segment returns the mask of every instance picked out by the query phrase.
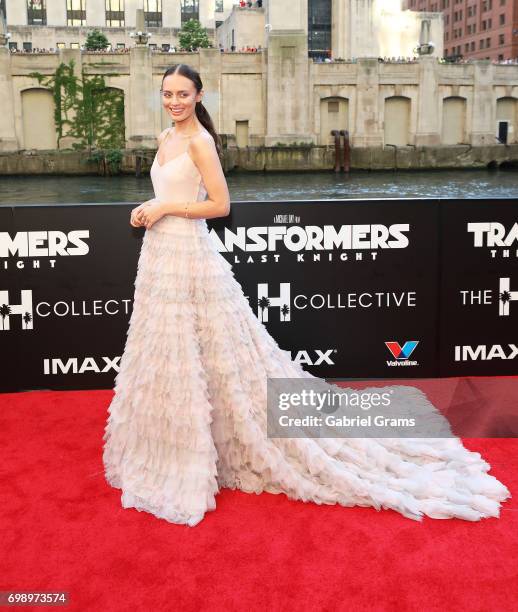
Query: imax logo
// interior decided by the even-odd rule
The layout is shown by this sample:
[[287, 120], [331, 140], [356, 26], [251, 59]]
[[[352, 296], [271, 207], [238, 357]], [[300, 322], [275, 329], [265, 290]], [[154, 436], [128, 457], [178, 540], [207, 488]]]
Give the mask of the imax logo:
[[496, 344], [494, 345], [477, 345], [473, 346], [469, 345], [456, 345], [454, 348], [455, 361], [489, 361], [494, 359], [507, 360], [512, 360], [518, 358], [518, 346], [512, 343], [505, 345]]
[[316, 349], [313, 351], [303, 350], [297, 351], [294, 356], [294, 352], [291, 353], [293, 361], [301, 365], [310, 365], [314, 366], [321, 365], [336, 365], [331, 356], [338, 351], [335, 349], [322, 350]]
[[9, 300], [9, 292], [5, 290], [0, 290], [0, 315], [2, 324], [1, 331], [9, 331], [11, 323], [10, 318], [13, 315], [17, 315], [21, 317], [22, 329], [27, 330], [33, 330], [33, 309], [32, 290], [21, 290], [21, 298], [19, 304], [12, 304]]
[[65, 360], [60, 358], [44, 358], [43, 363], [44, 375], [72, 374], [82, 374], [90, 372], [99, 373], [106, 373], [112, 371], [118, 373], [120, 370], [120, 364], [121, 356], [117, 356], [113, 358], [107, 357], [102, 357], [103, 363], [98, 363], [96, 357], [87, 357], [83, 358], [71, 357]]

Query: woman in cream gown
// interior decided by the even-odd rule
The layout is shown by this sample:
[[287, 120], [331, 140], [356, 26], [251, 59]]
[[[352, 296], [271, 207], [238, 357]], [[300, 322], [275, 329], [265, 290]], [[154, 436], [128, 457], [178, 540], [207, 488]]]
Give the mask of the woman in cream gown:
[[[201, 103], [202, 88], [198, 73], [183, 64], [165, 72], [162, 87], [163, 105], [175, 121], [175, 127], [163, 133], [150, 171], [155, 197], [132, 211], [131, 224], [146, 226], [137, 268], [133, 308], [105, 431], [103, 458], [107, 483], [122, 490], [122, 507], [145, 511], [170, 522], [194, 526], [216, 507], [216, 495], [222, 487], [253, 493], [283, 493], [291, 499], [317, 503], [392, 509], [411, 519], [455, 517], [471, 521], [499, 516], [501, 502], [511, 496], [508, 488], [486, 472], [491, 468], [478, 453], [467, 450], [458, 437], [424, 438], [274, 438], [266, 435], [266, 379], [303, 378], [321, 382], [292, 360], [289, 351], [281, 350], [252, 310], [226, 259], [220, 254], [210, 236], [205, 218], [227, 215], [226, 184], [215, 152], [212, 123]], [[417, 388], [399, 385], [375, 390], [391, 390], [394, 404], [403, 412], [438, 413], [425, 395]], [[177, 203], [166, 215], [163, 203]]]

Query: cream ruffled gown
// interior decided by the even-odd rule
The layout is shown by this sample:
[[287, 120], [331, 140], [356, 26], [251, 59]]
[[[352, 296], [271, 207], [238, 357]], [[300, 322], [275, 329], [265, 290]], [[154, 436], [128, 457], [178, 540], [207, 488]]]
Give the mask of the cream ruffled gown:
[[[500, 503], [511, 496], [509, 490], [487, 471], [491, 468], [478, 453], [468, 451], [458, 438], [271, 438], [266, 436], [266, 378], [315, 378], [292, 360], [289, 351], [281, 350], [252, 310], [230, 267], [211, 238], [205, 220], [165, 216], [145, 232], [139, 257], [132, 314], [105, 430], [103, 458], [107, 483], [122, 490], [121, 506], [149, 512], [167, 521], [195, 526], [207, 512], [216, 509], [215, 495], [224, 487], [252, 493], [285, 493], [289, 498], [320, 504], [390, 508], [411, 519], [456, 517], [472, 521], [500, 515]], [[150, 172], [157, 199], [201, 201], [208, 195], [199, 172], [187, 150], [188, 140], [184, 151], [161, 166], [156, 156]], [[390, 387], [401, 409], [438, 412], [418, 388], [400, 385]]]

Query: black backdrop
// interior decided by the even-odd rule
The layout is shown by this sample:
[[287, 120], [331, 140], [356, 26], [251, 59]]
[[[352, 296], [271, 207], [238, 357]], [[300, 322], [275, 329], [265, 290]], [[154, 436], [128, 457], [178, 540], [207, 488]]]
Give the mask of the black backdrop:
[[[235, 202], [229, 217], [207, 221], [222, 254], [231, 264], [254, 311], [280, 345], [313, 374], [327, 378], [408, 378], [478, 374], [518, 374], [518, 289], [518, 200], [377, 200], [261, 202]], [[115, 204], [0, 207], [0, 296], [1, 390], [111, 388], [125, 340], [132, 304], [136, 269], [144, 229], [130, 228], [129, 213], [134, 204]]]

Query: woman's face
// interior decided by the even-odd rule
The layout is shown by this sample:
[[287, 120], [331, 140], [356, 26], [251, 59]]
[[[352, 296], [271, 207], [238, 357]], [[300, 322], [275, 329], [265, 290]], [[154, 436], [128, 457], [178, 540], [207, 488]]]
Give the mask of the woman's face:
[[174, 122], [182, 122], [194, 115], [196, 102], [201, 101], [202, 97], [202, 93], [197, 93], [193, 82], [188, 78], [178, 74], [171, 74], [164, 78], [162, 86], [162, 103], [166, 111]]

